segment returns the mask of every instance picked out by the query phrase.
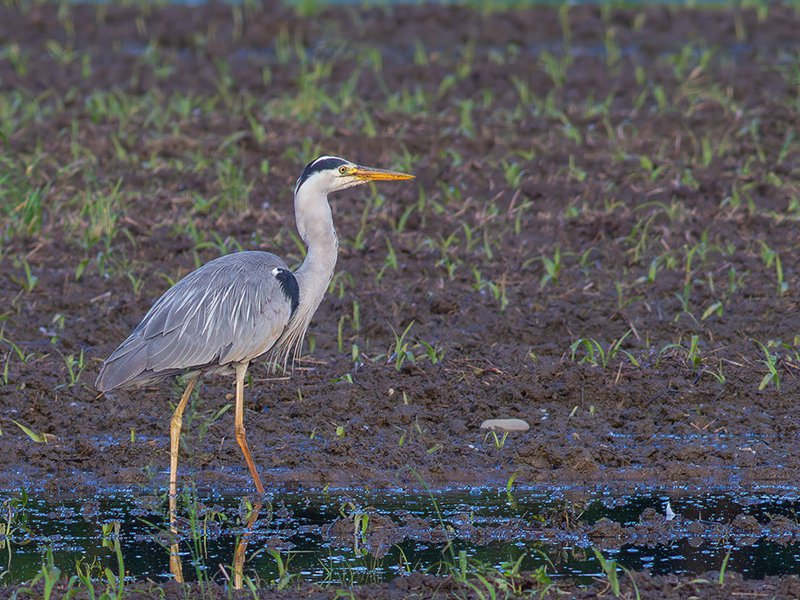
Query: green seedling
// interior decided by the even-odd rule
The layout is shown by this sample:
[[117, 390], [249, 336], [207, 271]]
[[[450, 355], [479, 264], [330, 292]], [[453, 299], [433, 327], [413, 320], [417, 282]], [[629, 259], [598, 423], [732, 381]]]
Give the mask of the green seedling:
[[546, 51], [541, 53], [540, 58], [540, 62], [544, 70], [550, 79], [555, 89], [560, 90], [564, 85], [569, 69], [573, 62], [573, 54], [567, 53], [557, 57]]
[[78, 384], [81, 375], [86, 367], [85, 356], [82, 348], [77, 358], [74, 354], [64, 355], [58, 350], [56, 351], [61, 355], [64, 362], [67, 374], [67, 387], [73, 387]]
[[[757, 213], [757, 206], [751, 194], [752, 184], [741, 185], [737, 183], [733, 183], [731, 187], [731, 194], [723, 199], [720, 204], [720, 208], [729, 206], [733, 212], [738, 210], [745, 206], [749, 215], [753, 215]], [[742, 171], [749, 171], [750, 166], [748, 161], [742, 167]]]
[[23, 269], [23, 277], [19, 277], [14, 275], [8, 275], [25, 293], [30, 294], [36, 287], [40, 278], [33, 274], [30, 265], [27, 260], [23, 259], [20, 264], [15, 265]]
[[514, 484], [519, 475], [519, 472], [514, 472], [507, 481], [506, 486], [506, 493], [510, 496], [512, 493]]
[[540, 281], [539, 289], [543, 289], [548, 283], [558, 284], [559, 279], [562, 267], [560, 247], [556, 247], [552, 259], [545, 255], [540, 256], [545, 271]]
[[749, 124], [748, 131], [750, 135], [752, 143], [755, 149], [758, 160], [762, 164], [766, 162], [766, 154], [761, 141], [760, 128], [761, 123], [760, 118], [756, 117], [751, 120]]
[[567, 3], [559, 5], [558, 12], [558, 16], [562, 34], [562, 40], [567, 47], [571, 44], [572, 36], [572, 32], [569, 18], [571, 5]]
[[422, 67], [426, 67], [430, 64], [427, 51], [426, 50], [423, 43], [419, 38], [414, 41], [414, 55], [413, 59], [416, 66]]
[[714, 151], [712, 142], [707, 134], [701, 140], [701, 148], [702, 156], [701, 163], [703, 167], [709, 167], [712, 162], [714, 158]]
[[612, 341], [605, 349], [602, 344], [593, 338], [581, 338], [573, 342], [570, 347], [570, 361], [589, 364], [593, 366], [598, 366], [605, 369], [613, 358], [619, 354], [625, 357], [635, 367], [639, 367], [639, 361], [629, 352], [621, 348], [622, 342], [633, 332], [629, 329], [624, 335], [619, 338]]
[[8, 60], [11, 64], [16, 74], [21, 77], [25, 77], [28, 72], [28, 64], [29, 58], [25, 52], [23, 52], [18, 43], [12, 42], [6, 46], [4, 50], [0, 54], [0, 58]]
[[533, 206], [533, 202], [525, 201], [516, 206], [513, 210], [509, 209], [509, 218], [513, 213], [514, 217], [514, 234], [518, 236], [522, 233], [523, 227], [523, 218], [531, 207]]
[[[77, 584], [82, 586], [82, 590], [90, 600], [120, 600], [124, 597], [125, 589], [124, 581], [125, 569], [118, 533], [112, 543], [117, 561], [117, 572], [115, 573], [108, 567], [104, 568], [96, 556], [91, 563], [84, 558], [79, 559], [75, 566], [76, 574], [70, 577], [67, 585], [68, 589], [63, 598], [70, 598], [81, 589]], [[105, 589], [97, 587], [104, 584]]]
[[289, 568], [292, 556], [291, 553], [287, 554], [286, 559], [277, 549], [267, 549], [267, 553], [275, 560], [277, 571], [277, 578], [275, 581], [275, 588], [280, 591], [287, 589], [291, 582], [296, 579], [298, 575], [290, 573]]
[[[654, 213], [644, 218], [637, 219], [630, 232], [626, 237], [626, 242], [630, 243], [632, 247], [628, 251], [632, 256], [634, 262], [640, 263], [650, 245], [651, 239], [650, 234], [651, 228], [659, 213]], [[651, 273], [654, 280], [655, 274], [653, 271], [655, 264], [651, 262]], [[652, 261], [657, 261], [658, 257]]]
[[12, 355], [16, 356], [19, 361], [23, 364], [27, 364], [37, 355], [34, 353], [29, 353], [25, 351], [18, 345], [4, 336], [4, 327], [0, 327], [0, 342], [7, 344], [11, 350], [7, 353], [5, 363], [4, 369], [6, 372], [4, 375], [6, 385], [8, 382], [8, 372], [9, 362]]
[[344, 326], [348, 319], [349, 318], [344, 315], [339, 318], [338, 322], [337, 331], [337, 349], [339, 353], [342, 353], [344, 349]]
[[503, 313], [509, 304], [506, 290], [507, 286], [506, 275], [504, 272], [499, 281], [496, 282], [483, 279], [481, 273], [477, 268], [473, 267], [473, 275], [476, 281], [474, 288], [478, 291], [484, 292], [488, 290], [492, 297], [499, 305], [500, 311]]
[[[518, 597], [530, 591], [523, 581], [522, 572], [522, 565], [527, 555], [522, 554], [516, 558], [511, 558], [495, 566], [483, 563], [469, 558], [465, 550], [460, 550], [453, 563], [447, 563], [446, 566], [453, 579], [468, 590], [471, 598], [487, 599]], [[553, 583], [546, 572], [548, 564], [552, 566], [552, 562], [542, 551], [536, 550], [547, 562], [535, 571], [532, 578], [540, 587], [537, 591], [543, 596]]]
[[425, 353], [425, 356], [432, 365], [434, 365], [442, 361], [444, 357], [444, 350], [437, 346], [423, 340], [418, 340], [418, 344], [422, 347]]
[[427, 447], [426, 453], [430, 455], [435, 454], [439, 452], [443, 449], [443, 445], [439, 443], [437, 443], [432, 446], [428, 448]]
[[693, 334], [690, 339], [690, 345], [686, 355], [687, 359], [691, 363], [693, 367], [697, 368], [701, 361], [701, 358], [699, 348], [699, 341], [698, 343], [699, 336]]
[[35, 432], [30, 428], [20, 423], [15, 420], [11, 419], [12, 422], [19, 427], [21, 431], [27, 435], [33, 442], [38, 443], [48, 443], [49, 439], [53, 439], [56, 437], [50, 434]]
[[702, 361], [702, 353], [700, 347], [698, 335], [691, 335], [688, 348], [681, 343], [672, 343], [665, 346], [659, 351], [658, 358], [656, 362], [657, 366], [664, 354], [669, 353], [676, 353], [683, 354], [686, 361], [695, 369], [701, 365]]
[[233, 406], [231, 403], [227, 403], [215, 412], [213, 411], [206, 411], [207, 417], [201, 420], [198, 429], [198, 439], [201, 443], [208, 433], [213, 424], [220, 420]]
[[571, 154], [568, 160], [568, 170], [569, 178], [577, 182], [581, 183], [588, 177], [588, 172], [577, 165], [575, 158], [575, 156]]
[[130, 282], [132, 291], [135, 298], [140, 298], [144, 283], [144, 276], [137, 276], [132, 272], [128, 271], [125, 274], [129, 282]]
[[459, 101], [460, 117], [459, 130], [465, 137], [470, 138], [475, 137], [475, 123], [472, 115], [474, 107], [474, 102], [469, 99]]
[[387, 269], [397, 271], [399, 267], [397, 256], [394, 248], [388, 237], [386, 239], [387, 255], [381, 268], [376, 275], [376, 282], [380, 282]]
[[673, 296], [679, 301], [681, 309], [672, 320], [676, 323], [683, 314], [688, 315], [695, 323], [697, 320], [691, 311], [691, 294], [693, 286], [693, 280], [687, 279], [684, 284], [681, 292], [674, 292]]
[[340, 505], [339, 513], [342, 518], [347, 519], [352, 519], [353, 525], [353, 531], [354, 551], [356, 555], [365, 555], [369, 553], [366, 548], [370, 517], [369, 512], [373, 507], [368, 507], [364, 509], [360, 508], [354, 501], [348, 500]]
[[571, 141], [577, 146], [582, 146], [583, 142], [583, 136], [581, 133], [579, 128], [574, 125], [567, 115], [563, 113], [559, 113], [558, 116], [562, 123], [562, 130], [566, 138]]
[[609, 588], [615, 597], [620, 597], [621, 593], [618, 575], [618, 566], [615, 560], [606, 559], [598, 548], [592, 547], [593, 552], [607, 579]]
[[497, 431], [491, 430], [484, 436], [484, 442], [491, 437], [493, 440], [494, 444], [497, 449], [501, 449], [503, 448], [508, 437], [509, 433], [508, 431], [503, 432], [502, 436], [498, 436]]
[[120, 599], [124, 597], [125, 579], [125, 570], [120, 538], [120, 523], [116, 521], [114, 522], [106, 523], [102, 525], [103, 547], [108, 547], [114, 551], [117, 561], [117, 572], [115, 573], [108, 567], [102, 570], [106, 580], [106, 593], [107, 597]]
[[29, 177], [22, 173], [15, 172], [14, 167], [11, 165], [9, 172], [0, 175], [0, 201], [10, 207], [9, 221], [6, 226], [9, 235], [31, 236], [40, 232], [42, 226], [43, 202], [49, 193], [49, 187], [33, 187]]
[[707, 374], [711, 376], [722, 386], [727, 380], [723, 370], [723, 365], [722, 360], [720, 360], [716, 370], [705, 369], [704, 368], [702, 372]]
[[53, 552], [52, 548], [47, 547], [40, 570], [30, 583], [31, 588], [39, 582], [43, 582], [43, 600], [49, 600], [53, 596], [53, 592], [61, 577], [61, 570], [55, 566]]
[[76, 282], [81, 280], [85, 271], [87, 267], [90, 263], [90, 258], [82, 258], [75, 270], [74, 278]]
[[714, 315], [720, 317], [723, 315], [724, 307], [723, 303], [720, 301], [715, 301], [706, 308], [701, 317], [701, 321], [704, 321]]
[[720, 572], [718, 578], [718, 583], [720, 586], [724, 586], [726, 573], [728, 564], [732, 553], [732, 549], [730, 548], [724, 557], [720, 568]]
[[510, 162], [504, 159], [501, 162], [504, 178], [507, 185], [513, 190], [515, 190], [519, 188], [525, 173], [525, 171], [519, 163], [515, 162]]
[[82, 207], [80, 216], [85, 220], [82, 226], [82, 245], [86, 250], [90, 249], [97, 243], [102, 240], [106, 248], [110, 248], [111, 242], [117, 230], [117, 222], [123, 210], [123, 205], [121, 188], [123, 181], [121, 177], [109, 192], [101, 191], [96, 181], [94, 184], [96, 189], [84, 192], [79, 202]]
[[418, 211], [418, 205], [412, 204], [407, 206], [401, 216], [394, 222], [393, 227], [395, 233], [399, 235], [405, 231], [407, 224], [408, 220], [414, 212]]
[[784, 278], [784, 274], [780, 255], [765, 242], [761, 240], [761, 258], [766, 268], [772, 268], [774, 264], [776, 274], [778, 295], [781, 296], [788, 291], [788, 284]]
[[617, 309], [621, 311], [634, 302], [642, 298], [641, 296], [629, 295], [625, 295], [630, 291], [626, 285], [619, 281], [615, 281], [614, 285], [617, 297]]
[[[235, 164], [230, 158], [219, 162], [217, 166], [217, 171], [218, 183], [220, 190], [220, 199], [225, 209], [237, 214], [241, 214], [247, 212], [249, 205], [249, 198], [253, 188], [254, 182], [248, 180], [243, 169]], [[232, 140], [226, 140], [223, 144], [224, 145]]]
[[[783, 163], [785, 162], [795, 140], [796, 134], [795, 129], [791, 128], [787, 130], [787, 131], [784, 137], [784, 141], [778, 154], [777, 163]], [[797, 80], [800, 82], [800, 79]]]
[[770, 342], [766, 345], [756, 340], [753, 340], [761, 349], [764, 355], [764, 359], [760, 361], [767, 368], [767, 372], [760, 381], [758, 389], [763, 390], [772, 384], [776, 389], [780, 390], [780, 375], [777, 368], [778, 355], [770, 350], [773, 342]]
[[412, 320], [400, 335], [390, 324], [395, 340], [394, 345], [388, 356], [387, 362], [394, 362], [395, 371], [400, 371], [407, 360], [413, 365], [416, 361], [416, 356], [409, 350], [410, 343], [407, 337], [414, 324]]
[[[28, 518], [27, 514], [24, 510], [28, 502], [28, 495], [26, 490], [22, 488], [19, 495], [3, 501], [3, 507], [5, 514], [5, 522], [0, 523], [0, 550], [6, 549], [7, 553], [6, 573], [10, 572], [13, 554], [12, 549], [12, 545], [24, 545], [30, 542], [30, 530], [28, 526]], [[5, 573], [0, 575], [0, 581], [5, 574]]]
[[606, 55], [606, 63], [607, 67], [612, 68], [617, 66], [621, 58], [621, 51], [617, 39], [617, 28], [612, 26], [606, 29], [604, 39], [604, 43]]
[[342, 271], [334, 275], [328, 288], [328, 293], [335, 294], [337, 298], [343, 298], [348, 291], [355, 289], [356, 286], [353, 274], [346, 271]]
[[640, 168], [647, 174], [649, 180], [653, 182], [659, 179], [669, 166], [668, 164], [661, 164], [657, 166], [649, 156], [641, 155], [639, 157]]
[[527, 108], [533, 104], [534, 95], [528, 82], [516, 75], [511, 75], [511, 82], [518, 96], [518, 106]]
[[652, 92], [653, 96], [656, 101], [658, 108], [659, 115], [666, 113], [670, 105], [670, 104], [665, 91], [661, 84], [657, 84], [652, 88]]

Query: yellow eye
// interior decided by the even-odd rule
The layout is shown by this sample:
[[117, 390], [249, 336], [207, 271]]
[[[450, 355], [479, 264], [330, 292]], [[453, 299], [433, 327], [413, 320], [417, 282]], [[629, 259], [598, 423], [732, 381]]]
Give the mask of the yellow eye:
[[344, 165], [342, 165], [339, 169], [339, 173], [343, 175], [347, 174], [348, 170], [348, 167]]

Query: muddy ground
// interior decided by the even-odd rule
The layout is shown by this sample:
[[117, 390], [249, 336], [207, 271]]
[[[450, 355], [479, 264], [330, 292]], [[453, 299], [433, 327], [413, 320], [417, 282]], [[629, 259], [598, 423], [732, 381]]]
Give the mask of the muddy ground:
[[[735, 574], [729, 574], [725, 585], [721, 586], [714, 580], [703, 578], [696, 578], [690, 583], [673, 576], [654, 577], [643, 573], [634, 586], [628, 580], [620, 583], [620, 598], [647, 598], [692, 597], [724, 600], [734, 597], [796, 598], [800, 592], [796, 579], [769, 577], [755, 586], [753, 581], [744, 581]], [[388, 583], [354, 588], [348, 598], [365, 599], [379, 598], [396, 599], [446, 598], [450, 597], [469, 598], [471, 592], [452, 579], [414, 573], [407, 577], [400, 577]], [[128, 586], [125, 596], [136, 600], [155, 597], [176, 598], [185, 598], [187, 594], [210, 599], [221, 599], [233, 597], [254, 597], [250, 594], [231, 594], [230, 590], [216, 585], [201, 587], [195, 584], [186, 586], [170, 583], [160, 586], [150, 582]], [[599, 583], [589, 586], [576, 587], [572, 584], [566, 583], [540, 595], [538, 582], [528, 577], [521, 577], [517, 583], [521, 594], [534, 594], [542, 598], [562, 598], [566, 597], [584, 599], [609, 597], [610, 591], [607, 584]], [[339, 597], [334, 591], [310, 585], [300, 585], [290, 590], [263, 591], [256, 597], [270, 599], [293, 598], [326, 599]], [[43, 585], [32, 588], [34, 594], [43, 592]], [[476, 592], [472, 597], [481, 597]]]
[[[311, 325], [304, 358], [289, 378], [277, 377], [255, 362], [247, 391], [247, 438], [267, 486], [443, 487], [455, 485], [568, 484], [639, 488], [786, 486], [798, 482], [800, 339], [800, 13], [777, 5], [760, 10], [651, 8], [614, 10], [592, 6], [508, 10], [434, 6], [308, 8], [311, 14], [274, 4], [258, 8], [211, 4], [196, 7], [32, 6], [0, 8], [2, 142], [2, 378], [0, 382], [0, 490], [24, 486], [54, 494], [87, 493], [120, 486], [163, 487], [167, 480], [169, 415], [181, 391], [176, 384], [98, 396], [92, 385], [102, 360], [128, 335], [161, 292], [198, 264], [239, 248], [272, 250], [296, 265], [303, 257], [294, 236], [291, 189], [305, 162], [320, 154], [338, 154], [362, 163], [413, 171], [417, 181], [340, 193], [331, 199], [341, 248], [336, 280]], [[203, 489], [250, 490], [250, 478], [233, 435], [231, 378], [205, 378], [187, 412], [181, 458], [184, 476]], [[479, 429], [483, 419], [524, 418], [530, 431], [494, 436]], [[419, 578], [389, 585], [399, 598], [412, 583], [423, 597], [447, 584]], [[668, 577], [639, 582], [653, 598], [683, 585]], [[769, 594], [790, 597], [797, 580], [760, 583]], [[36, 444], [13, 420], [48, 439]]]

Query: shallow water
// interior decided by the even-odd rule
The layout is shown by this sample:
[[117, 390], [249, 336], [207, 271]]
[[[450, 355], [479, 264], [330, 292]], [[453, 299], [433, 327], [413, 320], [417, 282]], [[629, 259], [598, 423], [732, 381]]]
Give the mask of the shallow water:
[[[681, 495], [655, 492], [618, 496], [602, 491], [583, 493], [565, 488], [553, 490], [516, 490], [514, 494], [477, 488], [418, 494], [356, 491], [270, 493], [249, 536], [244, 574], [268, 581], [279, 577], [275, 552], [288, 563], [288, 572], [316, 582], [353, 583], [383, 580], [411, 571], [446, 572], [449, 565], [457, 565], [462, 550], [470, 560], [498, 569], [522, 557], [521, 568], [529, 571], [545, 564], [550, 577], [585, 577], [602, 575], [592, 547], [601, 548], [604, 556], [627, 568], [662, 573], [697, 575], [719, 569], [730, 552], [727, 568], [752, 578], [781, 574], [800, 574], [800, 540], [796, 529], [772, 535], [768, 522], [778, 514], [794, 522], [800, 503], [796, 489], [775, 494], [710, 492]], [[56, 564], [65, 574], [75, 573], [77, 560], [119, 570], [112, 524], [119, 522], [119, 546], [127, 578], [163, 580], [171, 577], [167, 552], [172, 539], [166, 514], [166, 496], [150, 496], [127, 492], [87, 499], [58, 501], [39, 494], [25, 499], [21, 494], [0, 496], [4, 503], [1, 532], [11, 525], [12, 536], [0, 536], [0, 581], [6, 584], [31, 580], [41, 568], [43, 553], [50, 547]], [[180, 549], [185, 579], [224, 579], [230, 575], [235, 543], [244, 530], [247, 507], [240, 496], [188, 495], [181, 496]], [[603, 517], [621, 524], [623, 536], [598, 536], [591, 530]], [[755, 532], [743, 533], [730, 525], [737, 515], [752, 515], [763, 527]], [[677, 516], [665, 525], [667, 501]], [[639, 526], [643, 519], [653, 526], [646, 532]]]

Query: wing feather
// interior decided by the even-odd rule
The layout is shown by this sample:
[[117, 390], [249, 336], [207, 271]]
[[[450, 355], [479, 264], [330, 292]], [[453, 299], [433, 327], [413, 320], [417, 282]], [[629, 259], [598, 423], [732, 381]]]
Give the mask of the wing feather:
[[219, 258], [190, 273], [161, 296], [130, 336], [105, 361], [96, 384], [98, 390], [105, 391], [127, 384], [175, 374], [184, 371], [198, 370], [253, 359], [269, 350], [284, 331], [292, 312], [291, 301], [282, 290], [273, 270], [288, 268], [278, 256], [263, 252], [241, 252]]

